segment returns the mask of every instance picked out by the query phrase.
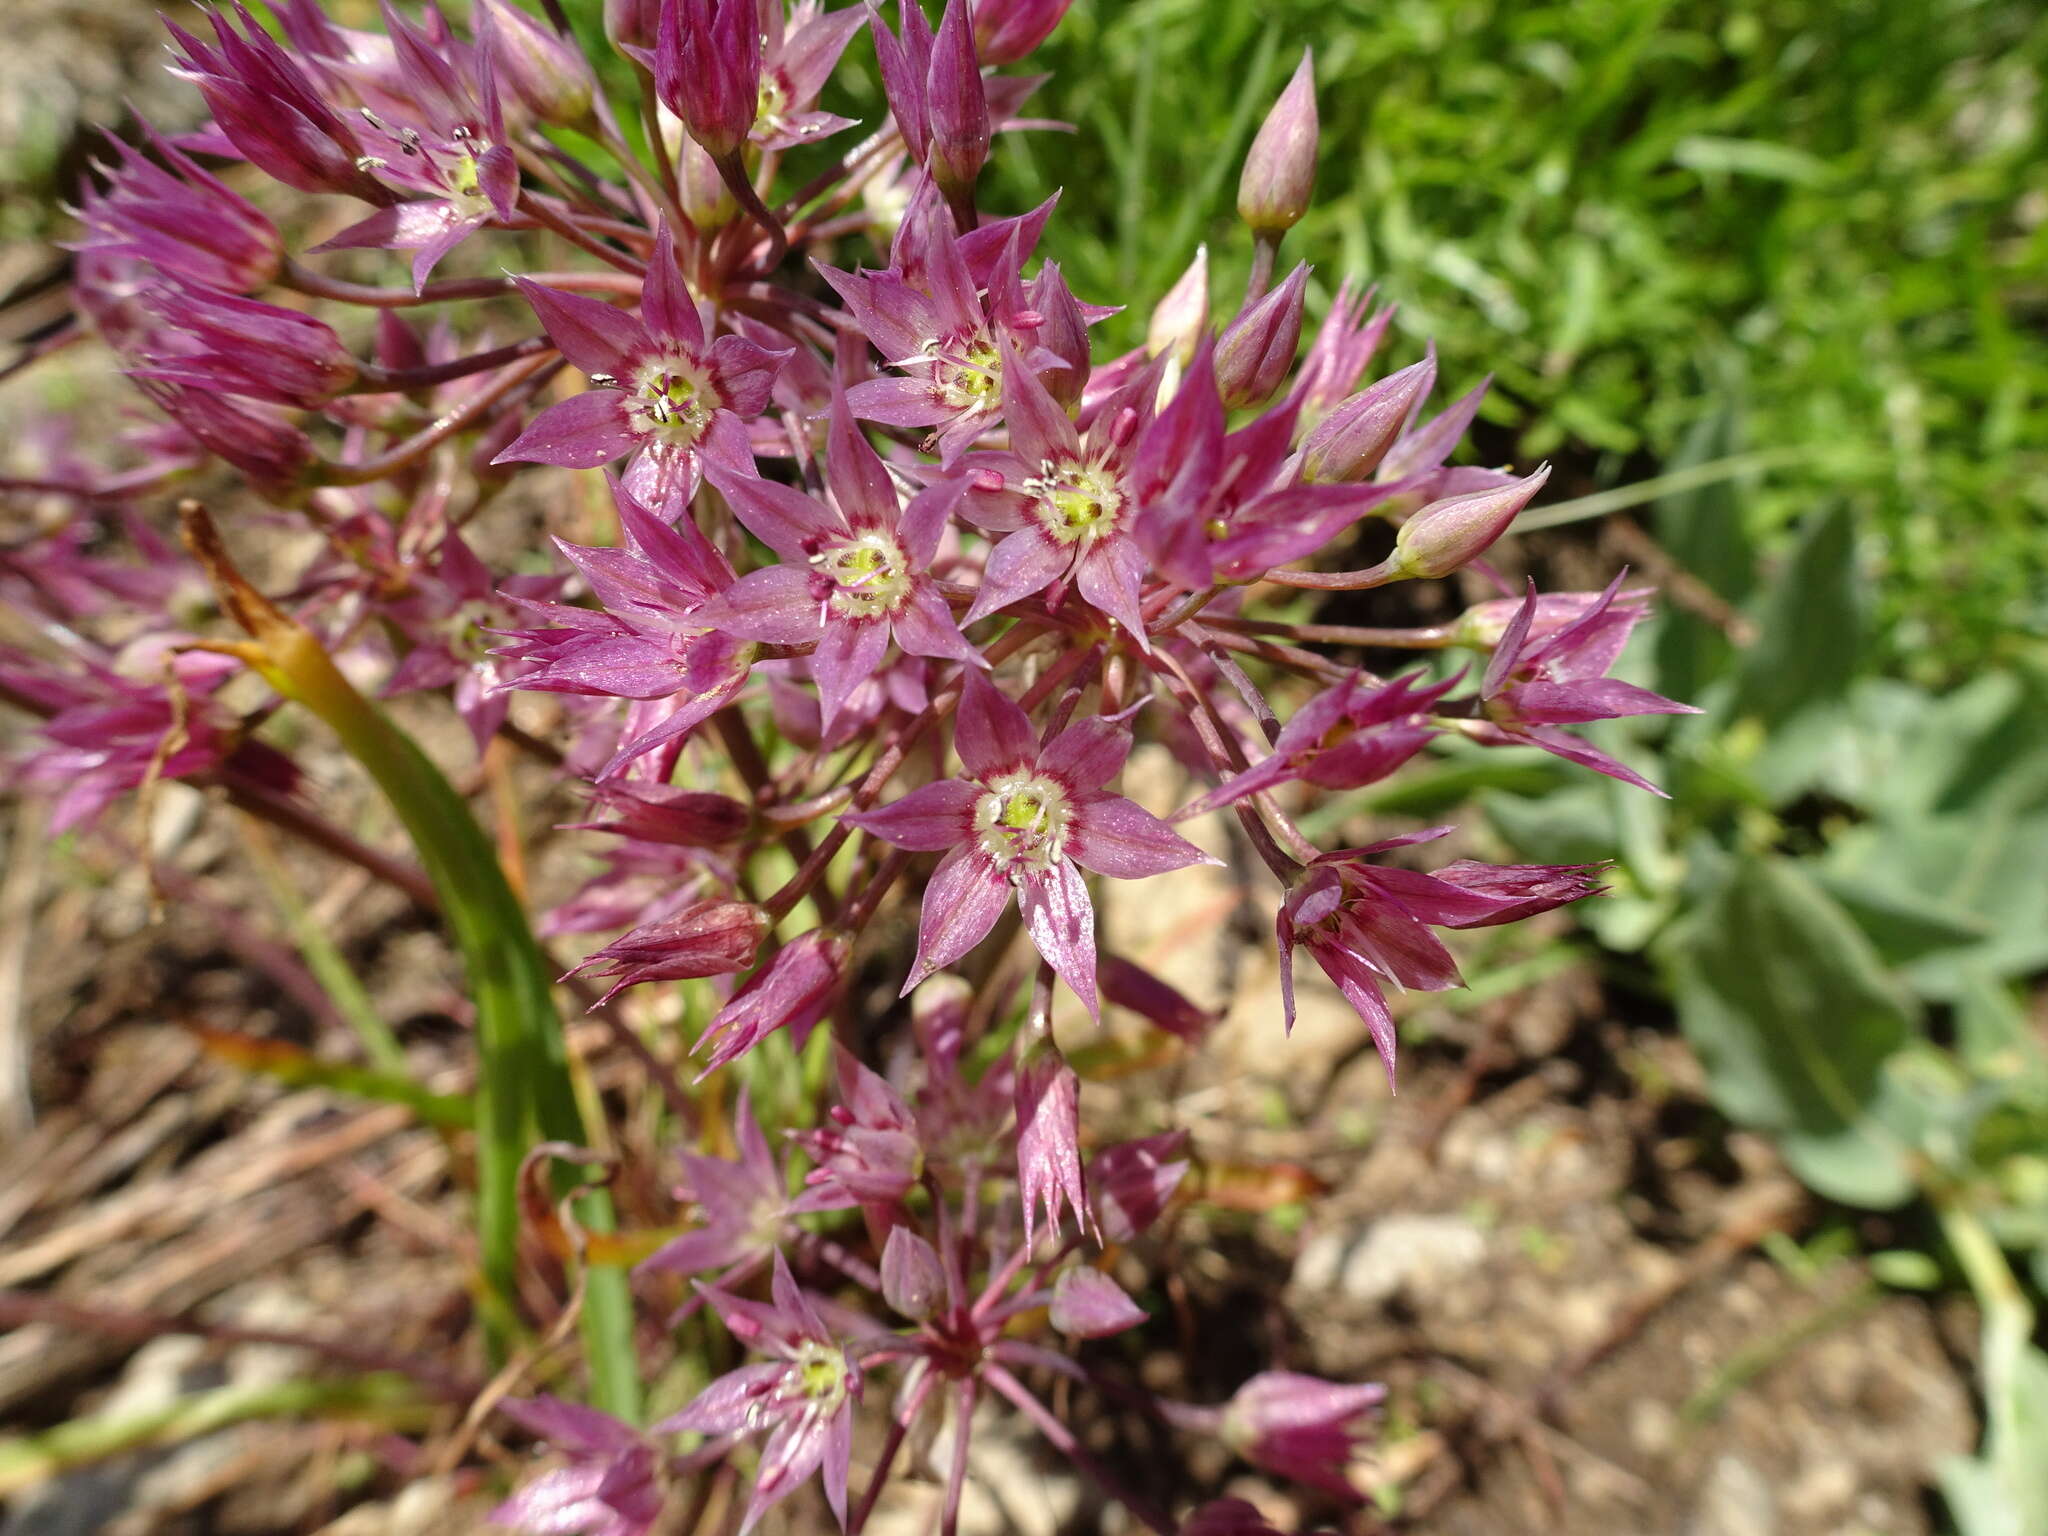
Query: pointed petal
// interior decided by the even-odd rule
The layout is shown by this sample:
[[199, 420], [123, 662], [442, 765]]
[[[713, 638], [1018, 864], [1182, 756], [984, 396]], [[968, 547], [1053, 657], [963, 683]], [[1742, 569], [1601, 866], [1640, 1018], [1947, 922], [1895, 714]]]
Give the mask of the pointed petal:
[[430, 275], [441, 259], [479, 227], [478, 221], [461, 218], [450, 209], [444, 221], [418, 242], [410, 271], [416, 293], [422, 292]]
[[899, 521], [900, 506], [896, 489], [881, 459], [858, 424], [835, 377], [829, 430], [826, 470], [832, 497], [850, 526], [894, 529]]
[[1431, 991], [1448, 990], [1463, 985], [1453, 957], [1428, 926], [1396, 902], [1383, 896], [1376, 899], [1356, 902], [1346, 907], [1337, 927], [1338, 942], [1372, 967], [1373, 971], [1408, 989]]
[[1026, 712], [977, 672], [967, 675], [955, 722], [954, 748], [970, 776], [985, 782], [999, 775], [1032, 765], [1038, 758], [1038, 743]]
[[1100, 1022], [1096, 983], [1096, 957], [1093, 908], [1082, 876], [1069, 859], [1062, 857], [1043, 872], [1026, 877], [1018, 887], [1020, 910], [1027, 930], [1040, 954], [1083, 1002], [1093, 1020]]
[[697, 355], [703, 351], [705, 339], [700, 317], [675, 257], [672, 232], [665, 221], [660, 224], [642, 291], [641, 316], [648, 333], [662, 344]]
[[634, 354], [646, 348], [647, 337], [641, 325], [613, 306], [587, 296], [554, 289], [521, 277], [513, 279], [562, 354], [584, 373], [623, 377], [632, 371]]
[[927, 569], [936, 554], [950, 517], [967, 492], [969, 482], [965, 478], [939, 482], [914, 495], [904, 508], [898, 524], [898, 535], [915, 568]]
[[1066, 728], [1044, 747], [1037, 760], [1040, 770], [1057, 778], [1076, 796], [1098, 789], [1120, 771], [1132, 748], [1132, 734], [1126, 726], [1102, 717], [1090, 717]]
[[1534, 745], [1551, 754], [1667, 799], [1668, 793], [1629, 767], [1575, 735], [1554, 726], [1532, 726], [1503, 734], [1508, 739]]
[[811, 660], [812, 677], [819, 688], [822, 726], [827, 732], [854, 690], [878, 671], [889, 642], [889, 626], [876, 620], [839, 620], [828, 622]]
[[1200, 863], [1220, 863], [1172, 831], [1167, 824], [1124, 797], [1109, 795], [1079, 806], [1068, 849], [1073, 859], [1085, 868], [1119, 879], [1139, 879]]
[[742, 418], [752, 418], [764, 410], [769, 403], [776, 377], [793, 352], [789, 349], [772, 350], [742, 336], [722, 335], [710, 347], [711, 372], [715, 386], [727, 409]]
[[973, 808], [983, 792], [979, 786], [965, 779], [946, 779], [923, 785], [888, 805], [866, 812], [845, 814], [841, 819], [899, 848], [932, 851], [951, 847], [971, 837]]
[[1079, 1267], [1064, 1271], [1056, 1282], [1050, 1308], [1050, 1321], [1055, 1329], [1074, 1338], [1104, 1338], [1145, 1322], [1147, 1315], [1110, 1276], [1095, 1268]]
[[927, 885], [920, 918], [918, 953], [902, 993], [906, 994], [933, 973], [957, 961], [986, 937], [1010, 901], [1011, 888], [974, 843], [959, 844], [939, 863]]
[[1056, 544], [1035, 527], [1027, 527], [1002, 539], [990, 553], [983, 574], [982, 584], [962, 623], [969, 624], [1043, 589], [1066, 571], [1071, 558], [1071, 551]]
[[1140, 591], [1146, 562], [1134, 541], [1124, 534], [1115, 534], [1084, 556], [1076, 567], [1075, 584], [1084, 600], [1115, 620], [1145, 648], [1149, 650], [1140, 604]]
[[905, 606], [893, 616], [892, 627], [895, 639], [903, 651], [914, 655], [956, 660], [981, 668], [988, 666], [980, 652], [966, 640], [952, 616], [950, 609], [928, 577], [914, 578]]
[[931, 386], [924, 379], [889, 377], [864, 381], [847, 391], [849, 407], [858, 418], [900, 427], [928, 427], [948, 419], [952, 412], [935, 398]]
[[1527, 597], [1507, 626], [1490, 659], [1481, 683], [1481, 697], [1488, 699], [1495, 697], [1516, 667], [1528, 638], [1538, 605], [1536, 585], [1532, 578], [1527, 585]]
[[624, 486], [647, 506], [659, 509], [664, 517], [682, 519], [698, 488], [701, 457], [695, 446], [668, 442], [649, 442], [628, 465], [622, 478]]
[[584, 469], [600, 467], [640, 446], [644, 439], [631, 426], [622, 407], [622, 396], [617, 392], [598, 388], [548, 406], [511, 444], [494, 457], [493, 463], [537, 462]]
[[1646, 689], [1616, 679], [1603, 677], [1581, 681], [1539, 682], [1526, 683], [1511, 691], [1512, 709], [1516, 718], [1535, 724], [1566, 724], [1643, 715], [1699, 713], [1695, 707], [1675, 702]]
[[734, 474], [709, 461], [705, 467], [711, 483], [727, 499], [740, 522], [785, 560], [801, 566], [820, 540], [844, 534], [847, 530], [840, 518], [825, 506], [792, 487], [754, 475]]
[[1367, 1025], [1386, 1072], [1390, 1093], [1397, 1092], [1396, 1064], [1397, 1048], [1397, 1032], [1383, 994], [1377, 984], [1370, 976], [1352, 968], [1334, 969], [1325, 959], [1323, 950], [1317, 949], [1316, 956], [1342, 995]]
[[1072, 421], [1035, 374], [1004, 341], [1002, 348], [1002, 393], [1004, 416], [1009, 426], [1014, 450], [1030, 463], [1075, 461], [1080, 457], [1080, 442]]
[[790, 645], [819, 641], [826, 628], [818, 602], [811, 596], [809, 573], [802, 567], [779, 564], [749, 573], [701, 606], [692, 617], [694, 622], [747, 640]]

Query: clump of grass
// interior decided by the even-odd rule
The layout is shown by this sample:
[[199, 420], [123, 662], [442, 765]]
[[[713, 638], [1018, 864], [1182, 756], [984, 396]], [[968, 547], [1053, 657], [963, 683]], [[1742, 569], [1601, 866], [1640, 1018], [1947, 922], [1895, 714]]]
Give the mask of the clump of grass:
[[[1231, 169], [1303, 39], [1315, 38], [1325, 148], [1316, 203], [1288, 247], [1329, 273], [1366, 272], [1401, 306], [1396, 345], [1436, 338], [1454, 389], [1494, 368], [1493, 449], [1525, 460], [1561, 456], [1588, 489], [1652, 474], [1701, 417], [1734, 403], [1743, 446], [1783, 451], [1785, 461], [1745, 505], [1760, 535], [1790, 526], [1822, 492], [1853, 497], [1881, 580], [1878, 618], [1889, 665], [1933, 682], [1964, 673], [2048, 631], [2048, 340], [2038, 323], [2048, 296], [2048, 200], [2031, 179], [2042, 153], [2041, 86], [2048, 17], [2015, 0], [1909, 6], [1795, 0], [1730, 16], [1724, 7], [1635, 0], [1530, 5], [1491, 0], [1287, 0], [1256, 8], [1188, 0], [1080, 1], [1042, 58], [1056, 78], [1040, 106], [1083, 130], [997, 157], [1013, 199], [1065, 185], [1062, 222], [1090, 227], [1094, 241], [1063, 248], [1076, 291], [1107, 300], [1157, 294], [1207, 238], [1225, 296], [1248, 256], [1233, 228]], [[1136, 340], [1129, 316], [1108, 326], [1114, 340]]]

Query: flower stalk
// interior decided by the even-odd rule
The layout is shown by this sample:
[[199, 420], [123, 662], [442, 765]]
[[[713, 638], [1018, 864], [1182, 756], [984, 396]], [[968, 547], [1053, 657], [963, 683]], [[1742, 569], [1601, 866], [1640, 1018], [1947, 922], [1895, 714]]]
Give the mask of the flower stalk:
[[[348, 681], [312, 632], [268, 600], [240, 573], [204, 506], [189, 499], [178, 508], [183, 540], [212, 583], [225, 611], [250, 638], [210, 646], [242, 660], [281, 694], [315, 713], [377, 784], [406, 827], [437, 892], [469, 974], [476, 1009], [480, 1069], [478, 1091], [478, 1233], [492, 1330], [502, 1350], [509, 1336], [517, 1287], [519, 1226], [518, 1174], [528, 1148], [538, 1137], [582, 1144], [587, 1135], [572, 1086], [565, 1042], [545, 963], [489, 841], [466, 805], [431, 761]], [[622, 1271], [592, 1267], [582, 1316], [596, 1398], [611, 1412], [630, 1418], [638, 1410], [638, 1381], [632, 1353], [630, 1303]], [[576, 1218], [591, 1232], [608, 1232], [614, 1227], [609, 1197], [600, 1190], [578, 1197]]]

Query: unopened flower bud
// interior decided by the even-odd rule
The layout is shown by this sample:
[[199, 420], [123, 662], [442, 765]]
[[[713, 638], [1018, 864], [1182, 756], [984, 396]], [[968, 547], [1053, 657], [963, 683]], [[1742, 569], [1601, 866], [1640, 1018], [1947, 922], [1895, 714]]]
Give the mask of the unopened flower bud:
[[1145, 1321], [1147, 1315], [1109, 1276], [1094, 1268], [1076, 1267], [1061, 1274], [1055, 1285], [1048, 1318], [1057, 1330], [1074, 1338], [1099, 1338], [1122, 1332]]
[[1368, 477], [1395, 443], [1415, 406], [1433, 387], [1436, 369], [1433, 359], [1425, 359], [1386, 377], [1337, 406], [1303, 442], [1301, 478], [1311, 483], [1336, 484], [1359, 482]]
[[756, 0], [662, 0], [652, 61], [659, 99], [682, 119], [692, 137], [716, 160], [739, 154], [753, 128], [759, 111], [762, 68], [762, 44]]
[[1557, 908], [1603, 892], [1597, 883], [1609, 865], [1492, 865], [1461, 858], [1435, 872], [1433, 878], [1503, 903], [1500, 908], [1484, 915], [1444, 926], [1470, 928], [1502, 925]]
[[1218, 389], [1226, 410], [1257, 406], [1270, 399], [1284, 381], [1295, 358], [1301, 336], [1308, 266], [1303, 264], [1296, 267], [1286, 281], [1241, 314], [1224, 333], [1216, 348], [1215, 361]]
[[[1498, 598], [1479, 603], [1466, 610], [1451, 628], [1452, 643], [1466, 648], [1490, 650], [1499, 644], [1524, 602], [1523, 598]], [[1564, 592], [1539, 595], [1525, 640], [1534, 641], [1559, 631], [1580, 618], [1601, 602], [1604, 594], [1597, 592]], [[1648, 594], [1645, 588], [1621, 593], [1612, 606], [1619, 611], [1640, 610]]]
[[1547, 463], [1525, 478], [1502, 486], [1453, 497], [1427, 505], [1401, 525], [1389, 563], [1398, 579], [1437, 578], [1449, 575], [1486, 551], [1503, 533], [1549, 478], [1550, 468]]
[[850, 1200], [884, 1214], [902, 1200], [923, 1174], [923, 1152], [916, 1135], [914, 1118], [905, 1102], [885, 1080], [841, 1049], [837, 1057], [842, 1102], [829, 1110], [825, 1123], [815, 1130], [795, 1134], [795, 1138], [816, 1165], [808, 1182], [825, 1192], [822, 1209], [835, 1209]]
[[140, 387], [187, 433], [207, 451], [223, 459], [268, 494], [282, 495], [299, 485], [316, 458], [311, 440], [282, 416], [276, 407], [206, 388], [197, 388], [138, 372], [132, 375]]
[[1305, 213], [1313, 187], [1319, 132], [1314, 88], [1312, 51], [1305, 51], [1300, 64], [1261, 127], [1247, 155], [1241, 176], [1237, 205], [1240, 216], [1251, 229], [1263, 236], [1276, 237], [1292, 227]]
[[526, 12], [502, 0], [473, 0], [474, 23], [479, 41], [486, 48], [497, 77], [542, 122], [564, 126], [578, 125], [589, 115], [593, 98], [593, 78], [583, 54], [574, 44]]
[[1072, 0], [978, 0], [974, 7], [975, 40], [980, 58], [987, 66], [998, 67], [1019, 61], [1031, 54], [1049, 37], [1071, 5]]
[[1152, 358], [1170, 354], [1184, 369], [1190, 361], [1208, 322], [1208, 256], [1206, 244], [1198, 247], [1195, 257], [1185, 272], [1154, 309], [1147, 331], [1146, 350]]
[[662, 0], [603, 0], [603, 24], [606, 37], [617, 48], [624, 50], [636, 49], [652, 51], [657, 41]]
[[769, 924], [759, 908], [736, 902], [697, 901], [668, 918], [642, 925], [588, 956], [567, 975], [591, 974], [616, 981], [604, 999], [627, 987], [650, 981], [706, 977], [737, 972], [749, 964]]
[[[1491, 383], [1491, 375], [1429, 420], [1407, 430], [1379, 464], [1374, 477], [1377, 483], [1390, 483], [1443, 465], [1474, 419]], [[1383, 507], [1380, 515], [1389, 515], [1392, 509]]]
[[1064, 281], [1058, 263], [1047, 259], [1028, 290], [1027, 301], [1041, 319], [1033, 337], [1036, 344], [1061, 358], [1061, 365], [1044, 368], [1038, 375], [1039, 381], [1060, 405], [1071, 412], [1081, 400], [1089, 375], [1090, 345], [1086, 315]]
[[1222, 1438], [1254, 1465], [1345, 1498], [1357, 1497], [1346, 1471], [1364, 1437], [1360, 1424], [1384, 1399], [1386, 1389], [1376, 1384], [1345, 1385], [1291, 1372], [1263, 1372], [1249, 1379], [1234, 1395], [1221, 1416]]
[[680, 123], [663, 109], [664, 125], [676, 123], [676, 141], [671, 147], [678, 173], [678, 198], [682, 210], [703, 236], [722, 228], [738, 215], [739, 208], [730, 188], [709, 155], [697, 142], [682, 132]]
[[880, 1266], [883, 1298], [894, 1311], [912, 1321], [923, 1321], [935, 1312], [944, 1293], [944, 1282], [939, 1256], [930, 1244], [905, 1226], [892, 1227], [885, 1243]]
[[614, 814], [614, 819], [570, 824], [563, 830], [595, 830], [672, 846], [709, 847], [736, 840], [747, 827], [751, 817], [747, 806], [729, 796], [652, 783], [623, 784], [612, 781], [598, 784], [596, 791], [600, 806]]
[[787, 943], [715, 1016], [697, 1045], [711, 1050], [701, 1077], [746, 1053], [772, 1033], [786, 1028], [796, 1049], [801, 1050], [814, 1027], [831, 1006], [845, 982], [850, 943], [845, 933], [822, 928], [812, 930]]
[[1122, 957], [1110, 955], [1098, 962], [1098, 983], [1105, 1000], [1138, 1014], [1154, 1026], [1190, 1044], [1199, 1044], [1217, 1022], [1220, 1015], [1200, 1007], [1154, 973]]
[[109, 135], [113, 163], [104, 168], [110, 182], [104, 194], [89, 184], [82, 191], [80, 211], [85, 229], [77, 249], [131, 259], [160, 273], [243, 294], [266, 286], [278, 274], [283, 242], [276, 228], [257, 209], [143, 122], [140, 127], [155, 160]]
[[210, 17], [218, 46], [212, 48], [173, 23], [166, 23], [179, 49], [175, 72], [192, 81], [205, 99], [215, 126], [249, 162], [275, 179], [300, 191], [344, 193], [381, 206], [398, 200], [376, 177], [355, 130], [287, 51], [262, 30], [246, 10], [240, 10], [240, 32], [219, 12]]
[[1357, 293], [1348, 277], [1341, 283], [1305, 355], [1293, 392], [1301, 410], [1298, 432], [1304, 435], [1350, 398], [1391, 323], [1395, 312], [1391, 305], [1367, 317], [1376, 289]]
[[1041, 1208], [1048, 1227], [1057, 1229], [1062, 1202], [1073, 1211], [1078, 1227], [1092, 1227], [1094, 1218], [1086, 1192], [1079, 1150], [1079, 1080], [1053, 1043], [1045, 1038], [1026, 1050], [1017, 1064], [1013, 1086], [1017, 1124], [1017, 1159], [1027, 1247], [1035, 1240], [1035, 1227]]
[[930, 127], [929, 168], [941, 191], [951, 200], [971, 190], [988, 158], [991, 139], [991, 119], [966, 0], [948, 0], [933, 46], [927, 84], [927, 106]]
[[354, 382], [360, 370], [356, 359], [329, 325], [301, 312], [191, 284], [162, 283], [146, 291], [145, 305], [163, 328], [157, 335], [167, 343], [164, 350], [145, 349], [137, 373], [198, 389], [212, 389], [306, 409], [319, 408]]
[[1183, 1154], [1187, 1141], [1186, 1132], [1173, 1132], [1107, 1146], [1091, 1160], [1087, 1172], [1104, 1238], [1111, 1243], [1127, 1243], [1150, 1228], [1163, 1213], [1190, 1167]]

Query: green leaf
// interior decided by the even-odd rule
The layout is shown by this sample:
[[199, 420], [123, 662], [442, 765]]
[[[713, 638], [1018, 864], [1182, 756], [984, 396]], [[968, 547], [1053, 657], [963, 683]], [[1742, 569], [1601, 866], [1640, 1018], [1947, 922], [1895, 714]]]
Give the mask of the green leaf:
[[1852, 692], [1853, 727], [1840, 772], [1829, 781], [1831, 790], [1881, 816], [1907, 822], [1935, 813], [1998, 809], [2011, 816], [2048, 806], [2048, 686], [2031, 673], [2004, 669], [1986, 673], [1940, 697], [1899, 681], [1866, 678]]
[[1673, 148], [1673, 161], [1688, 168], [1712, 174], [1731, 174], [1810, 185], [1825, 182], [1831, 172], [1827, 162], [1812, 154], [1789, 145], [1751, 139], [1693, 135], [1680, 140]]
[[[1748, 486], [1732, 478], [1671, 491], [1656, 501], [1653, 526], [1660, 543], [1685, 570], [1725, 601], [1737, 605], [1746, 599], [1754, 581], [1756, 553], [1746, 531], [1742, 510]], [[1653, 653], [1657, 691], [1682, 700], [1695, 701], [1703, 685], [1730, 665], [1734, 650], [1725, 632], [1690, 610], [1666, 604], [1662, 608]], [[1694, 424], [1665, 468], [1668, 474], [1739, 453], [1742, 446], [1739, 410], [1733, 402]]]
[[1587, 863], [1614, 857], [1621, 838], [1613, 803], [1598, 785], [1582, 781], [1535, 799], [1495, 792], [1482, 795], [1480, 805], [1495, 830], [1527, 861], [1545, 863]]
[[419, 1428], [430, 1422], [432, 1406], [412, 1380], [393, 1371], [348, 1377], [223, 1385], [141, 1409], [109, 1412], [68, 1420], [35, 1433], [0, 1439], [0, 1497], [7, 1497], [83, 1467], [141, 1448], [178, 1446], [240, 1423], [295, 1418], [361, 1422], [380, 1426]]
[[[315, 635], [256, 590], [236, 568], [216, 525], [197, 502], [179, 507], [183, 538], [249, 641], [224, 647], [322, 720], [376, 783], [407, 830], [433, 885], [463, 965], [476, 1012], [477, 1083], [478, 1248], [491, 1299], [484, 1311], [488, 1343], [503, 1353], [518, 1296], [519, 1171], [527, 1151], [540, 1138], [581, 1144], [586, 1136], [548, 966], [491, 843], [466, 802], [414, 740], [358, 692]], [[638, 1414], [639, 1388], [630, 1293], [622, 1270], [593, 1264], [588, 1272], [581, 1316], [596, 1405], [630, 1422]], [[609, 1196], [602, 1189], [576, 1197], [578, 1216], [588, 1231], [609, 1232], [615, 1222]]]
[[1572, 784], [1577, 777], [1550, 755], [1516, 748], [1489, 748], [1432, 763], [1428, 770], [1404, 775], [1362, 797], [1362, 805], [1346, 806], [1346, 810], [1364, 809], [1377, 813], [1430, 817], [1459, 807], [1483, 790], [1497, 790], [1520, 796], [1539, 797]]
[[1854, 525], [1847, 503], [1837, 501], [1809, 520], [1792, 554], [1762, 594], [1758, 607], [1756, 638], [1743, 655], [1726, 708], [1731, 719], [1753, 718], [1772, 731], [1812, 706], [1841, 699], [1855, 675], [1860, 657], [1863, 608], [1854, 560]]
[[1968, 1278], [1983, 1316], [1980, 1356], [1987, 1428], [1981, 1457], [1949, 1459], [1940, 1469], [1941, 1486], [1964, 1536], [2038, 1536], [2048, 1524], [2048, 1376], [2048, 1355], [2030, 1342], [2036, 1312], [1988, 1231], [1963, 1206], [1948, 1200], [1937, 1207], [1953, 1252]]
[[1887, 964], [1901, 966], [1935, 952], [1980, 942], [1992, 932], [1990, 924], [1967, 910], [1950, 905], [1934, 893], [1873, 881], [1861, 873], [1836, 871], [1821, 861], [1813, 872], [1824, 889], [1839, 902], [1872, 941]]
[[1976, 976], [2018, 977], [2048, 967], [2048, 858], [2048, 811], [2014, 819], [1972, 812], [1869, 823], [1840, 832], [1821, 858], [1829, 883], [1851, 882], [1872, 901], [1881, 893], [1898, 908], [1935, 909], [1981, 925], [1977, 943], [1931, 949], [1907, 962], [1906, 977], [1925, 996], [1949, 1001], [1961, 995]]
[[1907, 1146], [1881, 1118], [1887, 1093], [1885, 1062], [1911, 1038], [1912, 1020], [1865, 936], [1833, 900], [1790, 860], [1765, 857], [1738, 860], [1718, 890], [1660, 945], [1685, 1033], [1706, 1068], [1715, 1102], [1734, 1120], [1777, 1136], [1794, 1171], [1826, 1197], [1872, 1208], [1894, 1208], [1915, 1193]]
[[292, 1043], [225, 1030], [199, 1028], [195, 1032], [205, 1053], [236, 1068], [266, 1076], [289, 1087], [322, 1087], [355, 1097], [403, 1105], [413, 1111], [423, 1123], [444, 1130], [472, 1130], [476, 1122], [475, 1103], [468, 1097], [430, 1092], [406, 1076], [321, 1059]]
[[2030, 1027], [2024, 1004], [2013, 988], [1984, 975], [1970, 975], [1955, 1000], [1957, 1049], [1972, 1071], [1994, 1078], [2041, 1073], [2048, 1065], [2048, 1055]]

